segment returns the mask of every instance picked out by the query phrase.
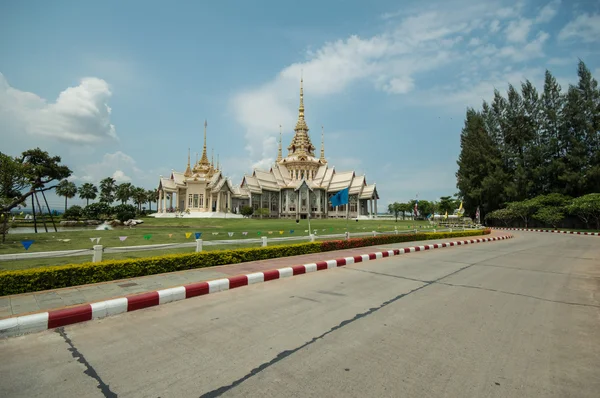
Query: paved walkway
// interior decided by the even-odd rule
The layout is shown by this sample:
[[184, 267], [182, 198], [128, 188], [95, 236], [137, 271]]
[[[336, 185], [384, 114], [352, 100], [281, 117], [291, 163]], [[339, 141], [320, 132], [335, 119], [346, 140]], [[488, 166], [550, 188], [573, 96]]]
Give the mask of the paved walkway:
[[[378, 251], [424, 244], [430, 244], [454, 240], [460, 238], [450, 238], [437, 240], [410, 242], [359, 248], [279, 258], [176, 272], [146, 276], [94, 284], [8, 296], [0, 297], [0, 319], [18, 315], [22, 315], [35, 312], [52, 310], [85, 303], [90, 303], [135, 294], [232, 276], [302, 264], [368, 253], [376, 249]], [[506, 235], [506, 232], [494, 231], [489, 236]]]

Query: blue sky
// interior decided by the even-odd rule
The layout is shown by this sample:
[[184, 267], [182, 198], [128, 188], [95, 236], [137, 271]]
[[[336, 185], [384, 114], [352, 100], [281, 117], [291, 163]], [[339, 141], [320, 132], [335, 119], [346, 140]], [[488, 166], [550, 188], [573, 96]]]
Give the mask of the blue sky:
[[193, 153], [202, 151], [203, 120], [208, 119], [208, 146], [220, 155], [221, 167], [236, 185], [254, 166], [268, 168], [276, 156], [279, 125], [283, 125], [284, 146], [290, 143], [297, 114], [299, 79], [303, 70], [307, 121], [315, 144], [319, 147], [321, 127], [325, 130], [326, 158], [338, 171], [352, 169], [367, 176], [367, 183], [376, 182], [383, 203], [415, 198], [432, 199], [456, 193], [455, 176], [460, 134], [467, 106], [480, 107], [482, 100], [491, 98], [495, 87], [505, 92], [508, 82], [516, 84], [528, 78], [541, 89], [545, 69], [550, 69], [566, 90], [567, 83], [575, 83], [578, 57], [584, 60], [596, 78], [600, 78], [600, 4], [596, 1], [477, 1], [465, 0], [427, 1], [327, 1], [186, 2], [128, 1], [80, 2], [81, 1], [5, 1], [0, 4], [0, 151], [15, 155], [35, 145], [60, 156], [73, 170], [75, 183], [96, 182], [107, 175], [148, 188], [156, 187], [159, 175], [185, 169], [188, 146]]

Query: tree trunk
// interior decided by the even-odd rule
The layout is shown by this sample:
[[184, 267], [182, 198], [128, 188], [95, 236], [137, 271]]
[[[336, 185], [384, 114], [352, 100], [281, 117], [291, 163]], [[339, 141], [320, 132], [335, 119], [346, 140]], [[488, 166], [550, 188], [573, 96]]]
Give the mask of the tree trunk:
[[67, 209], [67, 199], [68, 199], [65, 195], [65, 210], [64, 210], [66, 213]]

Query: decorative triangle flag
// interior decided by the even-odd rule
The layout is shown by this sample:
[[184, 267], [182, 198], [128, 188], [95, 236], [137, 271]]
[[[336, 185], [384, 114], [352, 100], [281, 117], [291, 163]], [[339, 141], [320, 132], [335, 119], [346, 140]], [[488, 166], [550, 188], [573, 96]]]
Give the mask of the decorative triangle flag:
[[121, 236], [119, 237], [120, 241], [125, 241], [127, 238], [127, 236]]
[[[326, 231], [326, 229], [322, 229], [322, 231]], [[333, 229], [332, 228], [332, 230], [333, 230]]]
[[259, 231], [258, 230], [257, 235], [261, 235], [261, 232]]
[[230, 237], [233, 236], [234, 233], [232, 232], [228, 232], [228, 234]]
[[151, 234], [147, 234], [142, 237], [146, 240], [152, 239], [151, 238], [152, 235]]
[[272, 231], [268, 231], [268, 234], [272, 234], [274, 232]]
[[190, 238], [192, 234], [191, 232], [186, 232], [185, 234], [186, 238]]
[[26, 250], [28, 250], [31, 245], [34, 241], [35, 240], [22, 240], [21, 243], [25, 249]]
[[172, 238], [172, 234], [173, 236], [172, 232], [171, 234], [168, 234], [169, 238]]
[[242, 232], [242, 233], [245, 237], [248, 233], [249, 232]]
[[93, 237], [89, 238], [92, 243], [93, 243], [96, 238], [91, 238]]
[[283, 231], [279, 231], [280, 234], [283, 234], [285, 232]]
[[202, 234], [201, 232], [196, 232], [195, 234], [195, 238], [197, 239], [201, 239], [200, 238]]
[[290, 234], [293, 234], [294, 232], [294, 230], [290, 230]]
[[308, 232], [308, 230], [304, 230], [304, 232]]
[[101, 238], [99, 237], [97, 238], [96, 239], [96, 243], [100, 243], [99, 242]]
[[218, 232], [213, 232], [212, 235], [218, 235]]

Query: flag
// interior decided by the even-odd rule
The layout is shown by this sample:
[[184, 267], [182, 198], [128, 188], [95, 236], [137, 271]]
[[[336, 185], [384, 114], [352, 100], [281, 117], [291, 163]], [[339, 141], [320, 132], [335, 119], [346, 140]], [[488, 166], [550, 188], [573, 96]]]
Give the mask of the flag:
[[198, 239], [200, 239], [202, 234], [201, 232], [196, 232], [195, 234], [195, 238]]
[[476, 214], [475, 216], [478, 222], [479, 222], [480, 216], [480, 212], [479, 205], [476, 210]]
[[120, 241], [125, 241], [127, 238], [127, 236], [121, 236], [119, 237]]
[[31, 246], [34, 241], [35, 240], [22, 240], [21, 243], [25, 249], [26, 250], [28, 250], [30, 246]]
[[448, 211], [446, 211], [444, 218], [445, 219], [449, 218], [448, 217]]
[[190, 232], [186, 232], [185, 234], [186, 238], [191, 238], [189, 237], [193, 234]]
[[335, 207], [347, 204], [349, 203], [349, 188], [345, 188], [334, 195], [330, 198], [331, 206]]
[[414, 209], [414, 215], [415, 217], [418, 216], [418, 197], [415, 202]]
[[229, 237], [232, 237], [234, 233], [232, 232], [228, 232]]
[[462, 215], [463, 211], [464, 213], [463, 207], [463, 203], [461, 200], [460, 205], [458, 211], [458, 215]]
[[152, 239], [151, 238], [152, 235], [151, 234], [147, 234], [142, 237], [146, 240]]

